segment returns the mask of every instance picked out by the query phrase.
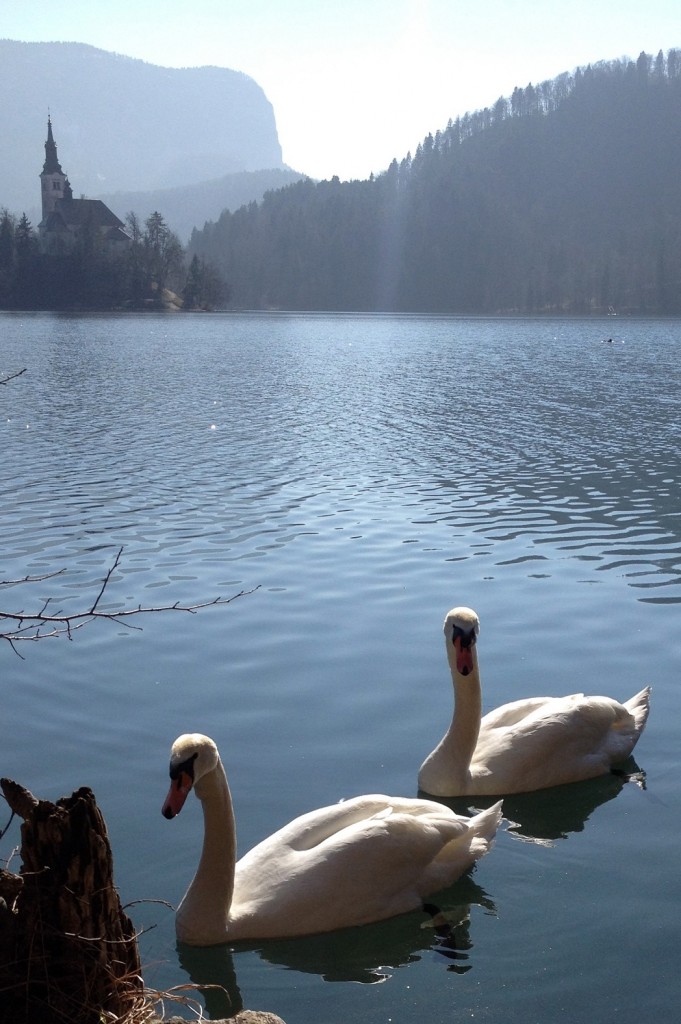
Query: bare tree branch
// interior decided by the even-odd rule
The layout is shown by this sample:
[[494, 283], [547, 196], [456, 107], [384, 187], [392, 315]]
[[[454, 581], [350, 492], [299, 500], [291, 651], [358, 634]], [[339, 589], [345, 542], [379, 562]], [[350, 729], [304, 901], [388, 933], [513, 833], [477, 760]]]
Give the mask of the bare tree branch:
[[[101, 619], [136, 630], [142, 629], [128, 620], [135, 616], [170, 611], [186, 612], [194, 615], [200, 609], [228, 604], [240, 597], [254, 592], [259, 586], [241, 591], [227, 598], [217, 597], [207, 601], [184, 605], [178, 601], [169, 605], [145, 606], [140, 604], [135, 607], [108, 612], [100, 610], [100, 604], [115, 571], [119, 565], [123, 550], [122, 546], [116, 554], [92, 603], [83, 610], [71, 613], [49, 610], [51, 598], [46, 598], [38, 612], [0, 610], [0, 622], [11, 623], [8, 628], [0, 631], [0, 640], [5, 640], [19, 657], [23, 657], [16, 646], [22, 641], [36, 641], [65, 635], [69, 639], [73, 639], [73, 633], [95, 620]], [[45, 580], [61, 574], [64, 570], [40, 576], [27, 576], [19, 580], [0, 581], [0, 585], [14, 585]]]
[[0, 580], [0, 586], [11, 586], [26, 583], [40, 582], [49, 579], [53, 578], [64, 573], [64, 568], [53, 572], [48, 573], [35, 576], [27, 576], [14, 580]]
[[21, 369], [21, 370], [11, 374], [3, 378], [0, 378], [0, 385], [6, 384], [10, 381], [20, 376], [26, 372], [26, 368]]

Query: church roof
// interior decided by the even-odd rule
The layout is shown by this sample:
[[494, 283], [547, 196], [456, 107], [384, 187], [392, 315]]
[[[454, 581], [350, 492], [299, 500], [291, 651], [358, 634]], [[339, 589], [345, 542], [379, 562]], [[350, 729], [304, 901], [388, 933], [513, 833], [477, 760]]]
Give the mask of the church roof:
[[48, 132], [47, 139], [45, 143], [45, 160], [42, 173], [52, 174], [53, 173], [63, 173], [57, 157], [57, 151], [52, 132], [51, 120], [48, 115]]
[[126, 244], [130, 242], [130, 236], [122, 226], [120, 227], [111, 227], [107, 229], [105, 236], [106, 240], [112, 242], [125, 242]]
[[77, 228], [89, 223], [94, 227], [123, 228], [123, 223], [101, 200], [93, 199], [65, 199], [57, 200], [55, 211], [70, 228]]

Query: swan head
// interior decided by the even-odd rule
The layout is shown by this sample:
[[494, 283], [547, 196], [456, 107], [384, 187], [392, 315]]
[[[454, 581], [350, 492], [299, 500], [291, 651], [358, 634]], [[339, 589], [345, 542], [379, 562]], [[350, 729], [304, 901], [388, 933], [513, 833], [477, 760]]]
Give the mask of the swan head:
[[467, 607], [462, 606], [454, 608], [447, 613], [444, 623], [444, 633], [448, 651], [452, 648], [456, 670], [461, 676], [466, 676], [474, 669], [474, 661], [473, 654], [480, 628], [479, 618], [473, 610]]
[[217, 747], [213, 740], [202, 734], [195, 733], [182, 735], [174, 741], [171, 750], [169, 771], [171, 782], [170, 788], [162, 809], [162, 814], [170, 820], [180, 812], [189, 793], [200, 781], [202, 777], [215, 770], [219, 763], [219, 756]]

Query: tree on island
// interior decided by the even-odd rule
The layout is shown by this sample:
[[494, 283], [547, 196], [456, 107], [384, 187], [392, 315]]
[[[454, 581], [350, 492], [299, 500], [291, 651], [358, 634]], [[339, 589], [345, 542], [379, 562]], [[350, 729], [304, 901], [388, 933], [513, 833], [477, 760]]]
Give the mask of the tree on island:
[[[216, 273], [204, 260], [190, 263], [190, 275], [184, 250], [177, 236], [167, 225], [161, 213], [155, 211], [142, 226], [134, 213], [127, 215], [127, 226], [131, 241], [126, 251], [111, 251], [93, 224], [86, 221], [81, 227], [75, 243], [69, 248], [57, 253], [41, 253], [37, 234], [25, 214], [18, 219], [6, 209], [0, 209], [0, 309], [146, 309], [165, 308], [170, 298], [177, 307], [211, 309], [218, 305], [227, 288]], [[188, 284], [188, 299], [183, 296]]]
[[182, 296], [185, 309], [212, 309], [220, 300], [229, 301], [229, 290], [213, 267], [203, 259], [194, 254], [188, 267]]

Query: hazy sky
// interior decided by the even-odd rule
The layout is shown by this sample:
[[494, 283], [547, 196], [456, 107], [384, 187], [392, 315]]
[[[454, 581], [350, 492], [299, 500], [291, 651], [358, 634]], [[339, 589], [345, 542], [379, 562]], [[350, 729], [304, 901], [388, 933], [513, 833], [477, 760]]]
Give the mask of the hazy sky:
[[242, 71], [257, 80], [273, 105], [285, 163], [314, 177], [365, 178], [412, 151], [427, 133], [444, 127], [449, 118], [493, 104], [500, 95], [509, 96], [516, 85], [534, 84], [592, 62], [681, 47], [681, 10], [678, 0], [192, 0], [114, 0], [107, 4], [86, 0], [1, 0], [0, 37], [26, 41], [77, 41], [167, 67], [214, 65]]

